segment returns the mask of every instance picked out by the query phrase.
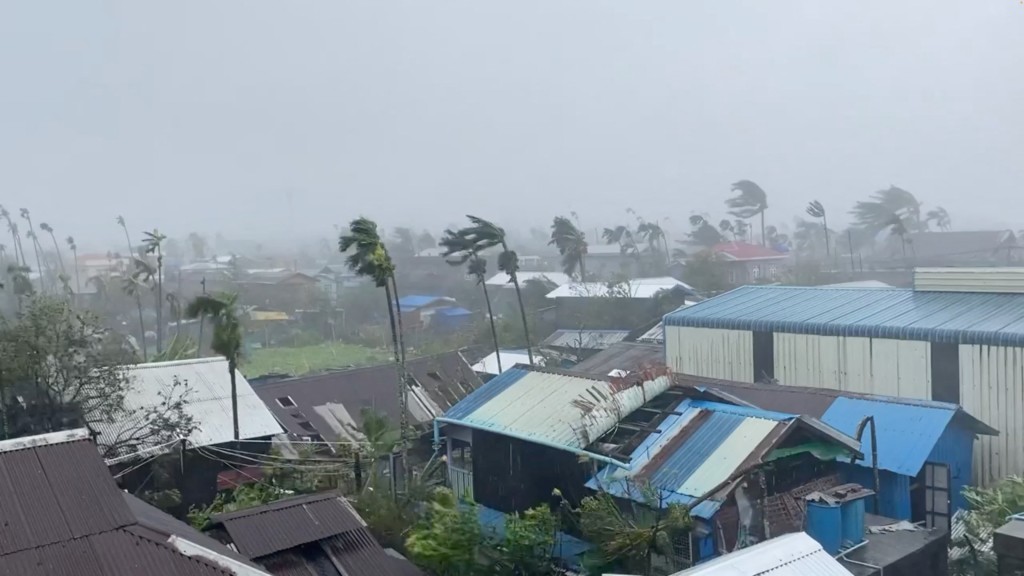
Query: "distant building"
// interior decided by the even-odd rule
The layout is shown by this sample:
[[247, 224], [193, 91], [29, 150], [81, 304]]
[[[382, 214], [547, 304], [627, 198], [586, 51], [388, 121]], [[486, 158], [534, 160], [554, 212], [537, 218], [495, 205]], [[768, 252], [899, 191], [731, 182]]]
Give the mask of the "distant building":
[[464, 327], [471, 323], [474, 316], [473, 312], [459, 306], [453, 298], [431, 295], [407, 295], [398, 299], [405, 330], [429, 330], [437, 332], [452, 332]]
[[616, 376], [664, 366], [664, 354], [663, 347], [659, 345], [636, 342], [617, 342], [600, 351], [572, 367], [572, 371], [583, 374], [610, 376]]
[[247, 304], [261, 307], [265, 309], [284, 311], [289, 313], [316, 307], [316, 303], [323, 291], [321, 280], [303, 273], [285, 269], [251, 270], [236, 282], [242, 301]]
[[556, 326], [561, 329], [618, 330], [633, 330], [646, 320], [659, 316], [663, 313], [664, 300], [671, 299], [674, 306], [697, 302], [700, 298], [691, 286], [672, 277], [655, 277], [630, 279], [616, 283], [588, 282], [583, 283], [577, 282], [557, 287], [545, 296], [554, 302], [556, 310]]
[[[933, 231], [912, 233], [907, 235], [906, 259], [914, 266], [1008, 266], [1019, 265], [1024, 259], [1016, 236], [1012, 230], [991, 230], [989, 231], [959, 231], [939, 232]], [[901, 254], [897, 259], [904, 259]]]
[[728, 284], [735, 286], [762, 283], [770, 283], [780, 281], [788, 271], [791, 262], [790, 255], [765, 246], [743, 242], [723, 242], [708, 249], [725, 269], [725, 279]]

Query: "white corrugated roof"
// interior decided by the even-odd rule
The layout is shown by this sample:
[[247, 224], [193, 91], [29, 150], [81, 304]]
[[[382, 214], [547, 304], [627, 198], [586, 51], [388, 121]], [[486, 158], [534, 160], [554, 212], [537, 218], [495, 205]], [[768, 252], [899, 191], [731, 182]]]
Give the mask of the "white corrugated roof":
[[583, 283], [577, 282], [560, 286], [545, 296], [548, 298], [571, 297], [603, 297], [611, 295], [627, 295], [633, 298], [650, 298], [662, 290], [667, 290], [679, 287], [694, 291], [692, 287], [672, 277], [655, 277], [651, 278], [640, 278], [628, 280], [616, 285], [615, 291], [610, 293], [608, 283], [594, 282]]
[[[127, 373], [131, 387], [125, 398], [125, 407], [133, 412], [161, 405], [164, 396], [171, 391], [175, 377], [187, 385], [189, 391], [185, 411], [193, 417], [196, 430], [187, 438], [192, 446], [210, 446], [234, 440], [230, 377], [225, 359], [220, 357], [208, 358], [141, 364], [129, 367]], [[238, 403], [240, 439], [251, 439], [284, 433], [274, 416], [255, 393], [243, 375], [236, 369], [236, 382]], [[117, 422], [97, 423], [93, 426], [99, 434], [98, 443], [102, 444], [105, 438], [116, 437], [119, 432], [138, 426], [138, 422]]]
[[[520, 285], [529, 280], [546, 280], [558, 286], [562, 286], [572, 282], [572, 278], [566, 274], [561, 272], [518, 271], [517, 276]], [[508, 274], [504, 272], [500, 272], [485, 281], [488, 286], [499, 286], [510, 285], [510, 278]]]
[[[502, 350], [500, 354], [502, 371], [508, 370], [517, 364], [524, 364], [529, 365], [529, 354], [524, 350]], [[472, 366], [473, 371], [496, 375], [501, 373], [498, 369], [498, 353], [491, 353], [476, 364]], [[535, 361], [539, 365], [543, 365], [543, 359], [536, 356]]]
[[773, 576], [852, 576], [851, 572], [825, 551], [819, 543], [802, 531], [781, 536], [716, 558], [692, 568], [677, 573], [672, 576], [757, 576], [769, 574]]

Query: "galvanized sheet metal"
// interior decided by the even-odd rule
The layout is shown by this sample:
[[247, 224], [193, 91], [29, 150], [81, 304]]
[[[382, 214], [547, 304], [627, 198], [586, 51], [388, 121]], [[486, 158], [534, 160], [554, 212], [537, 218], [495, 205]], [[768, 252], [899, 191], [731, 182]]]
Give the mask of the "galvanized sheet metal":
[[780, 425], [778, 421], [753, 418], [745, 418], [720, 444], [685, 481], [677, 490], [680, 493], [699, 496], [713, 489], [736, 471], [742, 462], [748, 458], [753, 448], [757, 447], [768, 435]]
[[642, 384], [618, 389], [614, 383], [607, 380], [540, 371], [519, 367], [508, 371], [493, 379], [450, 410], [445, 416], [445, 420], [462, 422], [467, 425], [500, 433], [505, 432], [523, 439], [566, 448], [580, 450], [616, 425], [618, 421], [670, 386], [670, 376], [659, 376]]
[[[892, 403], [857, 398], [837, 397], [822, 417], [822, 421], [846, 434], [853, 436], [861, 420], [868, 415], [874, 415], [878, 445], [878, 464], [880, 469], [887, 470], [903, 475], [915, 477], [919, 472], [953, 417], [955, 409]], [[872, 448], [870, 434], [866, 432], [861, 441], [861, 450], [865, 457], [856, 463], [861, 466], [872, 467]]]
[[960, 345], [960, 367], [961, 402], [964, 409], [984, 422], [1000, 431], [999, 436], [982, 436], [975, 442], [974, 457], [974, 482], [987, 487], [1007, 475], [1024, 474], [1024, 348], [1016, 347], [1009, 348], [979, 345]]
[[735, 551], [675, 574], [674, 576], [760, 576], [769, 574], [775, 576], [853, 576], [850, 572], [824, 550], [820, 544], [804, 532], [799, 532], [781, 536]]
[[[1024, 267], [992, 267], [980, 268], [958, 267], [948, 267], [946, 268], [915, 268], [914, 273], [914, 289], [918, 291], [1011, 293], [1024, 294]], [[1007, 232], [995, 232], [994, 234], [1004, 234]], [[997, 246], [998, 242], [992, 242], [992, 246]]]
[[770, 286], [745, 286], [665, 316], [666, 338], [670, 327], [689, 327], [897, 339], [955, 343], [1024, 346], [1024, 295], [938, 292], [919, 292], [903, 289], [814, 288]]
[[669, 367], [678, 372], [699, 376], [721, 379], [751, 382], [754, 378], [752, 347], [752, 333], [748, 331], [712, 329], [666, 326], [665, 333], [666, 360]]

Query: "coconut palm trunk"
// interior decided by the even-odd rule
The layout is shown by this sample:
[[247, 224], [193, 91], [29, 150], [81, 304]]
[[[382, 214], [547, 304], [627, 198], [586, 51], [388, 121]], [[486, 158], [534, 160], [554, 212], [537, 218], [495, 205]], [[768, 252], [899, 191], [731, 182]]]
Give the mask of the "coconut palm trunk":
[[[510, 276], [515, 288], [523, 327], [528, 356], [528, 360], [532, 366], [534, 361], [527, 317], [525, 307], [519, 282], [517, 272], [513, 270], [514, 271], [510, 271]], [[503, 249], [508, 252], [508, 248], [503, 244]]]
[[75, 242], [73, 237], [69, 236], [66, 241], [73, 254], [73, 260], [75, 276], [76, 289], [76, 293], [81, 293], [80, 282], [80, 276], [78, 260], [77, 245]]
[[59, 265], [61, 270], [61, 274], [66, 275], [66, 270], [62, 254], [60, 250], [58, 242], [56, 239], [52, 227], [47, 230], [51, 237], [58, 259]]
[[[498, 336], [497, 335], [495, 322], [486, 282], [482, 281], [480, 282], [485, 299], [493, 342], [499, 375], [503, 372]], [[581, 264], [581, 277], [583, 268]]]
[[393, 282], [384, 285], [387, 302], [393, 349], [399, 383], [398, 394], [400, 418], [400, 436], [399, 447], [401, 452], [403, 469], [407, 473], [408, 469], [407, 458], [408, 408], [408, 385], [404, 359], [404, 350], [401, 342], [400, 327], [400, 309], [392, 289]]
[[[136, 290], [135, 295], [139, 319], [141, 343], [143, 352], [143, 362], [147, 361], [148, 353], [146, 340], [144, 314], [140, 291]], [[118, 216], [117, 221], [124, 231], [129, 250], [129, 257], [134, 259], [135, 255], [133, 246], [131, 242], [130, 235], [125, 220], [122, 216]]]
[[236, 445], [236, 449], [240, 439], [240, 432], [238, 408], [237, 387], [236, 381], [237, 361], [234, 357], [228, 359], [228, 368], [230, 375], [230, 386], [233, 426], [233, 435]]

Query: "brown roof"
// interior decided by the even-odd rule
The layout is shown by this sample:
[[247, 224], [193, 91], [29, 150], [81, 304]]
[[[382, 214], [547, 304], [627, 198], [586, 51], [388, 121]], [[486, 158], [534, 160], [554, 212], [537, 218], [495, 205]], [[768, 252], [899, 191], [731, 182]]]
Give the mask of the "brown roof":
[[136, 518], [100, 457], [86, 430], [75, 430], [0, 442], [0, 574], [21, 576], [50, 575], [62, 576], [147, 575], [223, 576], [229, 573], [207, 561], [183, 555], [153, 532], [139, 526]]
[[[362, 409], [373, 409], [385, 415], [394, 425], [399, 421], [399, 399], [396, 391], [397, 373], [394, 363], [377, 366], [330, 372], [318, 375], [281, 380], [254, 386], [255, 391], [287, 431], [298, 436], [309, 436], [316, 432], [328, 441], [345, 441], [357, 439], [358, 428], [362, 426]], [[426, 428], [436, 417], [483, 384], [458, 351], [408, 360], [407, 368], [414, 383], [409, 400], [410, 423]]]
[[630, 372], [665, 364], [664, 359], [664, 349], [661, 345], [630, 342], [618, 342], [581, 362], [573, 367], [571, 371], [587, 374], [606, 376], [613, 370], [622, 370]]
[[263, 564], [275, 575], [287, 576], [311, 573], [311, 569], [328, 570], [327, 575], [341, 572], [330, 572], [336, 562], [349, 575], [402, 576], [415, 576], [423, 573], [406, 560], [390, 555], [370, 534], [362, 519], [345, 499], [335, 492], [327, 492], [283, 499], [266, 505], [211, 517], [211, 526], [224, 530], [239, 552]]

